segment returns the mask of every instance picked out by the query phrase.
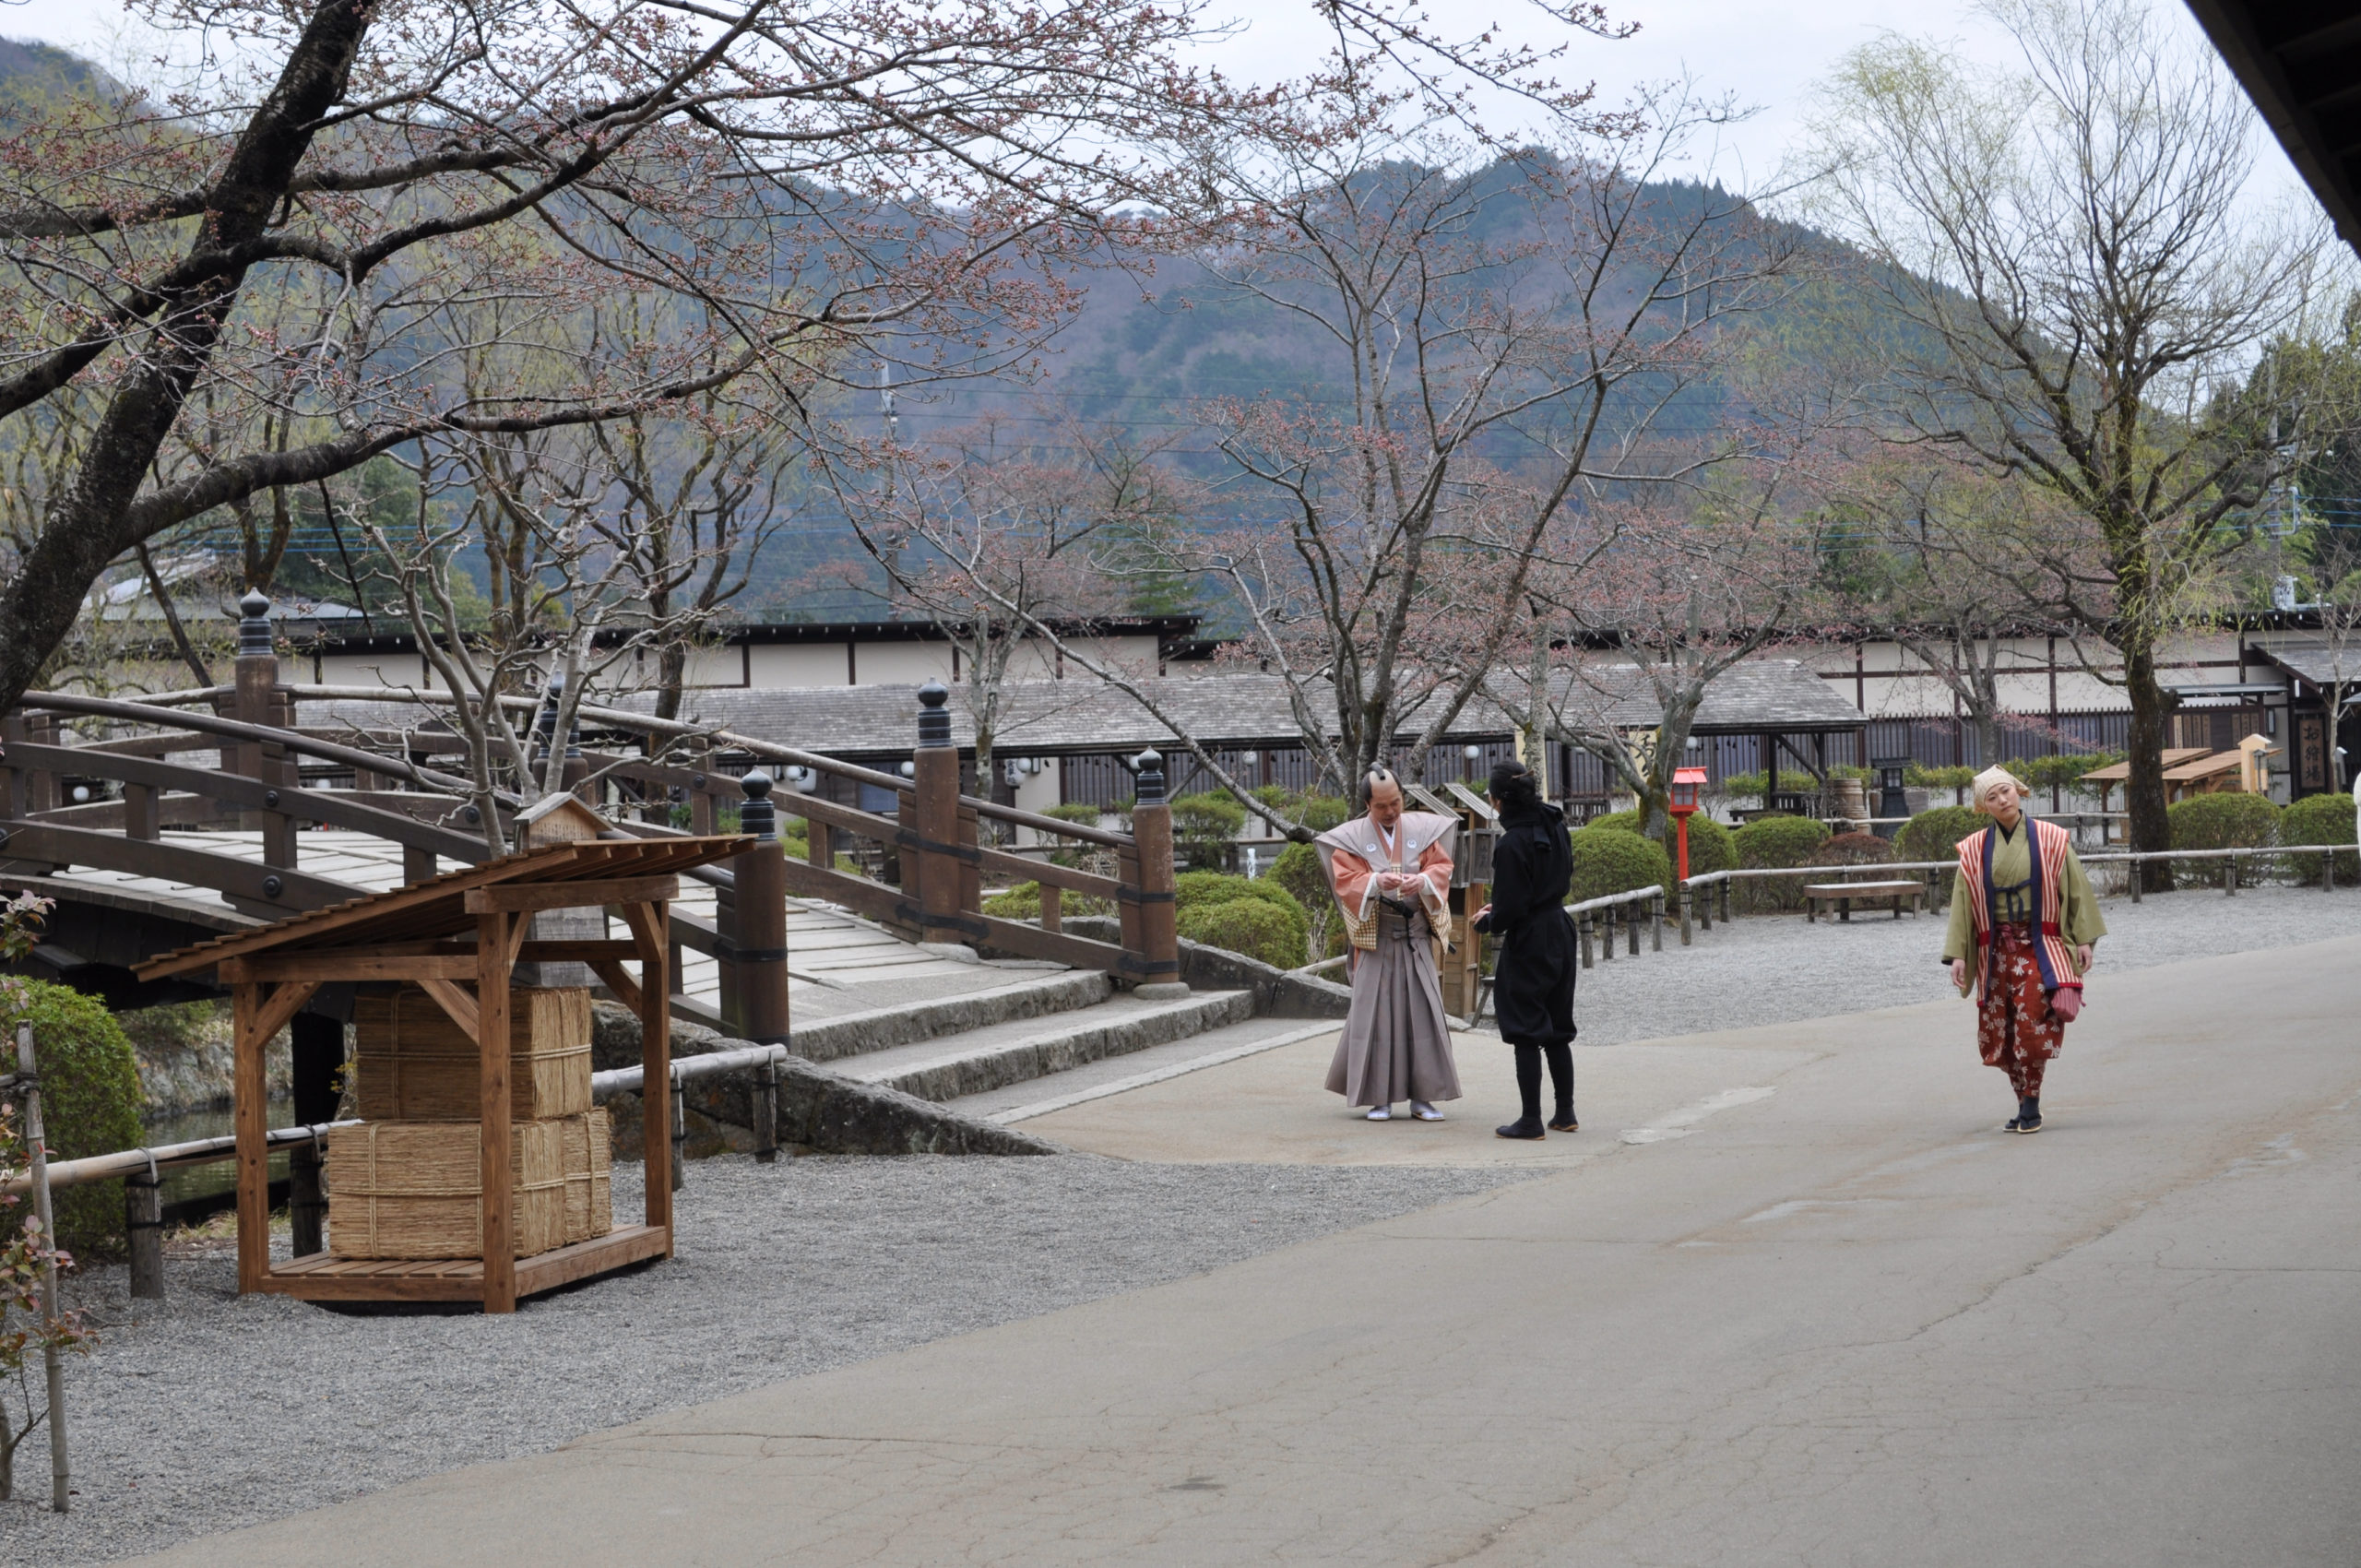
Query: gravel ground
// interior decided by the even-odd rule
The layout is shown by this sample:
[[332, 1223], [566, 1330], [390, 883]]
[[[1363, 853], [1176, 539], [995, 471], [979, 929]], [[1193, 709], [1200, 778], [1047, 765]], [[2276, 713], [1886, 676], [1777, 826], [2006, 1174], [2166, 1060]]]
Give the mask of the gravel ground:
[[[130, 1309], [120, 1268], [94, 1270], [79, 1291], [105, 1329], [101, 1350], [68, 1370], [77, 1511], [62, 1520], [35, 1504], [48, 1491], [44, 1441], [20, 1452], [18, 1502], [0, 1505], [0, 1562], [58, 1567], [107, 1561], [380, 1489], [446, 1467], [537, 1452], [656, 1412], [1180, 1277], [1521, 1178], [1513, 1170], [1144, 1165], [1073, 1156], [1050, 1158], [805, 1159], [765, 1169], [738, 1156], [697, 1162], [680, 1208], [684, 1252], [675, 1262], [528, 1303], [516, 1316], [345, 1314], [271, 1297], [237, 1300], [227, 1239], [169, 1263], [169, 1301]], [[1599, 1044], [1825, 1016], [1943, 997], [1938, 917], [1809, 925], [1799, 917], [1750, 917], [1697, 935], [1695, 946], [1604, 964], [1584, 975], [1579, 1010], [1584, 1043]], [[2258, 887], [2231, 901], [2204, 891], [2106, 901], [2102, 974], [2230, 951], [2361, 934], [2361, 893]], [[617, 1212], [636, 1207], [635, 1167], [616, 1170]]]
[[[1204, 1271], [1290, 1244], [1524, 1178], [1510, 1170], [1141, 1165], [1078, 1155], [1056, 1158], [804, 1159], [765, 1168], [739, 1156], [696, 1162], [679, 1207], [683, 1249], [676, 1261], [528, 1302], [516, 1316], [345, 1314], [275, 1297], [236, 1298], [228, 1240], [168, 1264], [168, 1301], [131, 1309], [121, 1268], [95, 1270], [79, 1293], [104, 1326], [102, 1348], [67, 1372], [76, 1512], [49, 1514], [46, 1436], [19, 1451], [18, 1502], [0, 1505], [0, 1562], [58, 1567], [113, 1560], [387, 1487], [447, 1467], [531, 1454], [647, 1415]], [[637, 1207], [637, 1167], [616, 1169], [617, 1213]]]
[[[1802, 915], [1746, 917], [1695, 932], [1691, 948], [1679, 950], [1677, 927], [1667, 926], [1664, 954], [1649, 950], [1644, 932], [1639, 958], [1620, 956], [1582, 975], [1576, 1014], [1581, 1043], [1598, 1045], [1791, 1021], [1942, 999], [1951, 993], [1939, 962], [1947, 916], [1936, 913], [1896, 920], [1878, 911], [1808, 924]], [[2095, 981], [2118, 972], [2199, 957], [2361, 934], [2361, 890], [2256, 886], [2231, 897], [2202, 889], [2101, 900], [2109, 934], [2096, 945]], [[2092, 1004], [2104, 1005], [2103, 988]]]

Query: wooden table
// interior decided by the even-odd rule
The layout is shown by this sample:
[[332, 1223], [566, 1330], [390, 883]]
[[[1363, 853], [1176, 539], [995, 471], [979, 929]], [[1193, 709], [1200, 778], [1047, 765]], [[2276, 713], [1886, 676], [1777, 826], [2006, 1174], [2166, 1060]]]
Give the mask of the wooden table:
[[1838, 905], [1838, 919], [1848, 921], [1853, 901], [1857, 898], [1891, 900], [1894, 919], [1899, 920], [1905, 900], [1910, 902], [1914, 916], [1921, 910], [1927, 890], [1924, 882], [1910, 880], [1881, 881], [1835, 884], [1808, 885], [1802, 889], [1806, 903], [1808, 921], [1816, 921], [1818, 905], [1832, 900]]

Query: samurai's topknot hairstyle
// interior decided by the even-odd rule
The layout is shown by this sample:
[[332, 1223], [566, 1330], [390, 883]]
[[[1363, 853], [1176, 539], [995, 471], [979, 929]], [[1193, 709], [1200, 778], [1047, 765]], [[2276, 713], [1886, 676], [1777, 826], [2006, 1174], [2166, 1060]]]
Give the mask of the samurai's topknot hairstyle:
[[1364, 777], [1359, 793], [1361, 804], [1365, 806], [1372, 800], [1374, 790], [1379, 785], [1391, 784], [1399, 791], [1401, 787], [1398, 778], [1389, 769], [1381, 765], [1371, 767]]

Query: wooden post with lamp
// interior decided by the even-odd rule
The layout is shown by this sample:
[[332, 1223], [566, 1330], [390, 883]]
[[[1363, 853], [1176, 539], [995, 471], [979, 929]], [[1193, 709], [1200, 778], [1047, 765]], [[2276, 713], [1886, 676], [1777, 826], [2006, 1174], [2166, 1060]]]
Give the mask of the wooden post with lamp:
[[1686, 884], [1691, 874], [1689, 836], [1689, 818], [1699, 809], [1701, 793], [1708, 778], [1707, 769], [1699, 766], [1676, 767], [1671, 781], [1667, 808], [1677, 823], [1677, 879], [1680, 894], [1681, 941], [1685, 946], [1691, 942], [1692, 896]]

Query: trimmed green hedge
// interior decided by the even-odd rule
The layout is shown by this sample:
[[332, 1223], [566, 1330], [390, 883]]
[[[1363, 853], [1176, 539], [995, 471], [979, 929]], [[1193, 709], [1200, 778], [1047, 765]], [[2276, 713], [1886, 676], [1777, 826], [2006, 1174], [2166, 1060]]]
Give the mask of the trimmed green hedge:
[[[1176, 877], [1176, 906], [1182, 914], [1200, 909], [1225, 909], [1240, 902], [1255, 903], [1273, 909], [1285, 923], [1292, 943], [1285, 950], [1298, 956], [1287, 961], [1265, 957], [1283, 968], [1297, 968], [1307, 961], [1310, 918], [1303, 903], [1271, 876], [1252, 879], [1209, 871], [1190, 871]], [[1191, 936], [1233, 951], [1248, 951], [1230, 942]], [[1263, 930], [1258, 921], [1253, 930]]]
[[1897, 835], [1894, 843], [1897, 859], [1905, 861], [1939, 861], [1955, 860], [1958, 842], [1984, 826], [1987, 820], [1972, 807], [1953, 805], [1932, 808], [1911, 817]]
[[[2239, 791], [2194, 795], [2169, 806], [2167, 813], [2170, 849], [2260, 849], [2279, 843], [2280, 809], [2265, 796]], [[2220, 883], [2224, 872], [2217, 861], [2199, 861], [2176, 864], [2176, 884], [2184, 886], [2206, 886]], [[2254, 881], [2278, 868], [2267, 861], [2247, 860], [2239, 866], [2240, 880]]]
[[1178, 935], [1194, 942], [1252, 957], [1282, 969], [1297, 968], [1306, 962], [1306, 934], [1301, 921], [1292, 921], [1277, 905], [1252, 898], [1236, 898], [1221, 903], [1198, 905], [1180, 909], [1176, 921]]
[[[141, 1146], [143, 1093], [131, 1043], [113, 1014], [96, 999], [68, 988], [42, 981], [27, 981], [28, 1010], [21, 1016], [33, 1027], [37, 1067], [41, 1075], [45, 1140], [53, 1159], [65, 1160], [111, 1153]], [[58, 1243], [80, 1260], [121, 1256], [125, 1248], [124, 1189], [119, 1179], [55, 1191], [53, 1201]]]
[[[2288, 845], [2355, 845], [2355, 825], [2353, 797], [2341, 791], [2308, 796], [2284, 808], [2280, 818], [2280, 842]], [[2293, 854], [2287, 857], [2294, 873], [2308, 882], [2319, 882], [2328, 854]], [[2333, 854], [2334, 873], [2340, 882], [2361, 879], [2361, 860], [2353, 851]]]
[[[1815, 864], [1830, 833], [1825, 824], [1814, 818], [1764, 815], [1738, 829], [1732, 837], [1739, 865], [1751, 870]], [[1800, 907], [1802, 878], [1750, 878], [1738, 884], [1749, 904], [1789, 910]]]
[[1584, 831], [1572, 835], [1572, 870], [1570, 901], [1577, 902], [1655, 885], [1668, 885], [1673, 869], [1662, 846], [1634, 832], [1609, 830], [1597, 832]]
[[[982, 913], [1008, 920], [1031, 921], [1040, 918], [1040, 884], [1030, 880], [981, 901]], [[1060, 899], [1061, 921], [1069, 916], [1113, 914], [1115, 910], [1112, 900], [1065, 890]]]
[[[1731, 830], [1701, 811], [1689, 818], [1690, 870], [1692, 876], [1731, 869], [1738, 863]], [[1640, 814], [1637, 810], [1607, 814], [1592, 819], [1582, 830], [1607, 829], [1639, 833]], [[1677, 872], [1677, 826], [1667, 826], [1664, 845], [1668, 861], [1673, 861]]]

